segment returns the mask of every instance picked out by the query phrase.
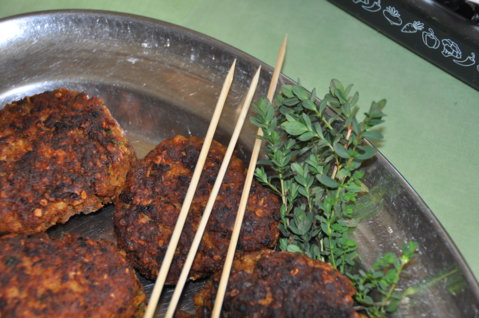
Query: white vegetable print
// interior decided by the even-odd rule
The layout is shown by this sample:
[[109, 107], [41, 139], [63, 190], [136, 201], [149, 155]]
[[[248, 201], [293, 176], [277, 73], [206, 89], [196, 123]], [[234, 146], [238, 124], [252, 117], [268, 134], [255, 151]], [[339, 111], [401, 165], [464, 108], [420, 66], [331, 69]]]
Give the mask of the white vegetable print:
[[422, 39], [424, 44], [428, 47], [432, 49], [436, 49], [440, 47], [441, 42], [435, 35], [433, 29], [429, 28], [428, 27], [428, 31], [423, 31], [422, 34]]
[[462, 57], [462, 53], [458, 45], [453, 41], [449, 39], [444, 39], [440, 42], [442, 42], [443, 48], [441, 53], [446, 57], [452, 57], [456, 59], [460, 59]]
[[454, 59], [453, 62], [459, 65], [464, 67], [468, 67], [474, 65], [476, 61], [475, 60], [475, 54], [473, 51], [471, 54], [464, 59], [462, 60]]
[[359, 3], [367, 5], [369, 4], [369, 0], [352, 0], [353, 2], [353, 3], [357, 4]]
[[362, 5], [362, 8], [367, 11], [372, 12], [377, 12], [381, 10], [381, 0], [376, 0], [378, 1], [374, 1], [372, 4], [368, 5], [370, 3]]
[[396, 25], [398, 26], [402, 24], [402, 20], [400, 16], [400, 14], [395, 7], [389, 6], [383, 11], [383, 13], [384, 17], [388, 20], [391, 25]]
[[418, 21], [414, 21], [414, 22], [405, 24], [401, 30], [401, 32], [406, 33], [415, 33], [424, 29], [424, 25], [422, 22]]

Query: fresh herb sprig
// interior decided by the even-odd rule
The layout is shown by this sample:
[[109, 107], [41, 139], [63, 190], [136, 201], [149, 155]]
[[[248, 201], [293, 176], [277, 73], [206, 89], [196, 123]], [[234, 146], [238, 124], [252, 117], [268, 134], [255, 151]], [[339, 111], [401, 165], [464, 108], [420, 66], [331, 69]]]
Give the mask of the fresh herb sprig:
[[[361, 121], [357, 119], [359, 108], [357, 104], [359, 97], [358, 93], [351, 94], [352, 86], [344, 87], [338, 80], [332, 80], [329, 91], [318, 104], [315, 90], [310, 93], [301, 86], [286, 85], [281, 87], [281, 93], [276, 95], [272, 105], [267, 99], [261, 99], [255, 107], [256, 116], [251, 119], [254, 124], [262, 129], [264, 146], [267, 157], [256, 170], [256, 176], [259, 181], [269, 187], [281, 197], [282, 203], [280, 210], [281, 224], [280, 249], [295, 252], [302, 252], [313, 258], [331, 263], [333, 267], [350, 276], [358, 291], [358, 301], [372, 316], [388, 311], [396, 302], [396, 280], [404, 269], [393, 266], [396, 275], [392, 280], [392, 271], [384, 273], [380, 271], [391, 265], [403, 264], [403, 258], [410, 260], [412, 255], [405, 253], [415, 249], [410, 246], [401, 257], [386, 253], [369, 273], [350, 274], [354, 269], [357, 256], [357, 243], [350, 237], [358, 222], [354, 214], [354, 204], [361, 193], [367, 192], [367, 188], [363, 183], [364, 172], [359, 169], [363, 162], [373, 157], [377, 150], [365, 140], [382, 140], [382, 134], [373, 128], [383, 122], [385, 101], [373, 102]], [[381, 300], [374, 300], [370, 295], [373, 292], [382, 296]], [[383, 287], [389, 289], [384, 293]]]
[[361, 270], [356, 274], [347, 273], [357, 289], [355, 297], [356, 302], [372, 317], [382, 317], [389, 313], [395, 312], [403, 297], [410, 293], [416, 292], [411, 289], [407, 289], [406, 292], [397, 289], [398, 283], [406, 265], [410, 263], [414, 256], [417, 248], [417, 243], [413, 242], [409, 242], [402, 247], [402, 255], [399, 257], [392, 253], [386, 253], [375, 262], [367, 272]]
[[[370, 129], [383, 122], [385, 100], [373, 104], [362, 122], [356, 120], [358, 95], [349, 96], [351, 86], [345, 88], [338, 80], [333, 80], [328, 94], [317, 105], [315, 92], [309, 93], [300, 86], [283, 86], [280, 94], [275, 97], [275, 108], [264, 98], [256, 106], [256, 117], [252, 119], [253, 123], [262, 129], [268, 158], [256, 172], [257, 178], [280, 195], [283, 203], [281, 210], [281, 231], [284, 237], [280, 241], [280, 247], [285, 250], [305, 253], [313, 258], [328, 261], [336, 268], [344, 272], [346, 265], [354, 265], [356, 253], [356, 243], [350, 239], [350, 230], [356, 225], [353, 218], [353, 205], [359, 193], [367, 191], [361, 180], [364, 174], [359, 168], [362, 162], [374, 156], [376, 152], [375, 148], [365, 143], [365, 138], [373, 139], [382, 139], [381, 134]], [[273, 172], [268, 174], [267, 167]]]

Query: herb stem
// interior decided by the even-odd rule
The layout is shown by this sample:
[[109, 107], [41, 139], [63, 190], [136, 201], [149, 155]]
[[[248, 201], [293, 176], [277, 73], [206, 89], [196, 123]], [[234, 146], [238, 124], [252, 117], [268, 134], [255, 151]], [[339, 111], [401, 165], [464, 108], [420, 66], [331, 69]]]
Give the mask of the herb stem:
[[[336, 263], [336, 259], [335, 255], [333, 242], [332, 235], [330, 219], [328, 217], [327, 227], [327, 231], [329, 246], [329, 250], [330, 255], [329, 260], [330, 261], [333, 268], [337, 269]], [[334, 212], [334, 208], [331, 213], [333, 214]]]
[[398, 271], [396, 276], [395, 276], [393, 284], [391, 285], [387, 294], [382, 302], [381, 307], [382, 311], [385, 312], [385, 311], [384, 307], [390, 304], [390, 300], [392, 295], [396, 288], [399, 280], [400, 274], [402, 271], [404, 267], [405, 263], [401, 263], [400, 269]]
[[333, 127], [331, 125], [326, 119], [319, 111], [315, 111], [315, 115], [321, 119], [321, 120], [326, 126], [328, 128], [331, 130], [333, 130]]
[[413, 286], [408, 288], [402, 293], [402, 297], [404, 297], [412, 295], [432, 286], [440, 281], [444, 280], [445, 279], [454, 274], [458, 273], [458, 269], [456, 268], [455, 268], [434, 278], [419, 286]]
[[280, 184], [281, 194], [282, 201], [283, 205], [287, 208], [287, 211], [289, 211], [289, 208], [287, 200], [286, 191], [285, 186], [283, 173], [280, 172], [279, 175]]
[[335, 179], [337, 171], [338, 171], [338, 165], [335, 165], [332, 172], [331, 178], [334, 179]]
[[352, 125], [349, 125], [349, 126], [346, 137], [345, 136], [346, 141], [349, 141], [350, 135], [351, 137], [352, 129]]

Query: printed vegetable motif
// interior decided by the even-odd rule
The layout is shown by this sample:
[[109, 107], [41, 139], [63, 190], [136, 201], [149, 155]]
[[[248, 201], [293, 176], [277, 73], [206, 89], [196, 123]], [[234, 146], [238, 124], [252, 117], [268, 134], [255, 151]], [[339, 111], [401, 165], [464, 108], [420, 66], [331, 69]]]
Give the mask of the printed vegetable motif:
[[395, 7], [389, 6], [388, 6], [383, 12], [384, 17], [388, 20], [391, 25], [400, 25], [402, 24], [402, 20], [400, 16], [400, 14]]
[[401, 32], [406, 33], [415, 33], [424, 29], [424, 25], [422, 22], [418, 21], [413, 21], [415, 22], [410, 22], [404, 25], [404, 26], [401, 30]]
[[460, 59], [462, 57], [462, 53], [458, 45], [453, 41], [449, 39], [443, 39], [442, 41], [443, 49], [441, 53], [446, 57], [452, 57], [456, 59]]
[[369, 4], [369, 1], [363, 5], [362, 6], [363, 9], [370, 12], [378, 12], [381, 8], [381, 2], [382, 1], [378, 0], [376, 1], [375, 1], [371, 4]]
[[366, 5], [370, 4], [369, 3], [369, 0], [351, 0], [354, 1], [352, 2], [356, 4], [360, 3]]
[[462, 60], [455, 59], [452, 61], [458, 65], [462, 66], [467, 67], [474, 65], [476, 61], [475, 60], [475, 54], [473, 51], [471, 54], [464, 59]]
[[433, 29], [429, 28], [428, 27], [428, 31], [423, 31], [422, 34], [423, 43], [428, 47], [432, 49], [436, 49], [440, 47], [441, 42], [435, 35]]

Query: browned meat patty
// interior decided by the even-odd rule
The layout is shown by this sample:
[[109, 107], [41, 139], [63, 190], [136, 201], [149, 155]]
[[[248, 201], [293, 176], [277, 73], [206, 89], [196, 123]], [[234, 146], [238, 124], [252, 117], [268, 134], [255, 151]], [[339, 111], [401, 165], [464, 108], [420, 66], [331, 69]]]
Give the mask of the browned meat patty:
[[30, 235], [11, 234], [0, 238], [0, 317], [130, 317], [143, 314], [145, 303], [145, 295], [133, 269], [128, 263], [123, 252], [118, 251], [112, 243], [102, 240], [96, 241], [78, 236], [66, 234], [58, 239], [50, 239], [46, 233]]
[[[235, 260], [229, 280], [222, 311], [222, 317], [293, 317], [332, 318], [360, 318], [353, 308], [353, 296], [355, 292], [354, 288], [348, 279], [329, 264], [312, 259], [303, 254], [268, 250], [264, 250], [243, 255]], [[205, 286], [195, 297], [198, 317], [209, 317], [216, 294], [217, 284], [211, 280]], [[215, 278], [219, 281], [220, 273]]]
[[[199, 138], [178, 136], [161, 143], [142, 160], [129, 172], [125, 188], [115, 203], [114, 223], [119, 246], [125, 249], [129, 258], [137, 269], [148, 278], [155, 279], [165, 253], [195, 167], [203, 141]], [[214, 207], [204, 236], [190, 274], [191, 280], [207, 276], [221, 269], [225, 257], [245, 178], [245, 170], [242, 161], [234, 156], [231, 161]], [[279, 199], [255, 182], [252, 188], [239, 242], [238, 250], [251, 251], [275, 246], [278, 237]], [[175, 283], [180, 273], [215, 180], [226, 148], [217, 142], [213, 142], [175, 256], [167, 281], [168, 285]]]
[[85, 94], [62, 89], [52, 91], [29, 97], [5, 106], [0, 112], [0, 233], [33, 233], [43, 231], [57, 223], [64, 223], [74, 214], [96, 211], [117, 196], [121, 190], [134, 155], [128, 146], [125, 135], [100, 98], [90, 98]]

